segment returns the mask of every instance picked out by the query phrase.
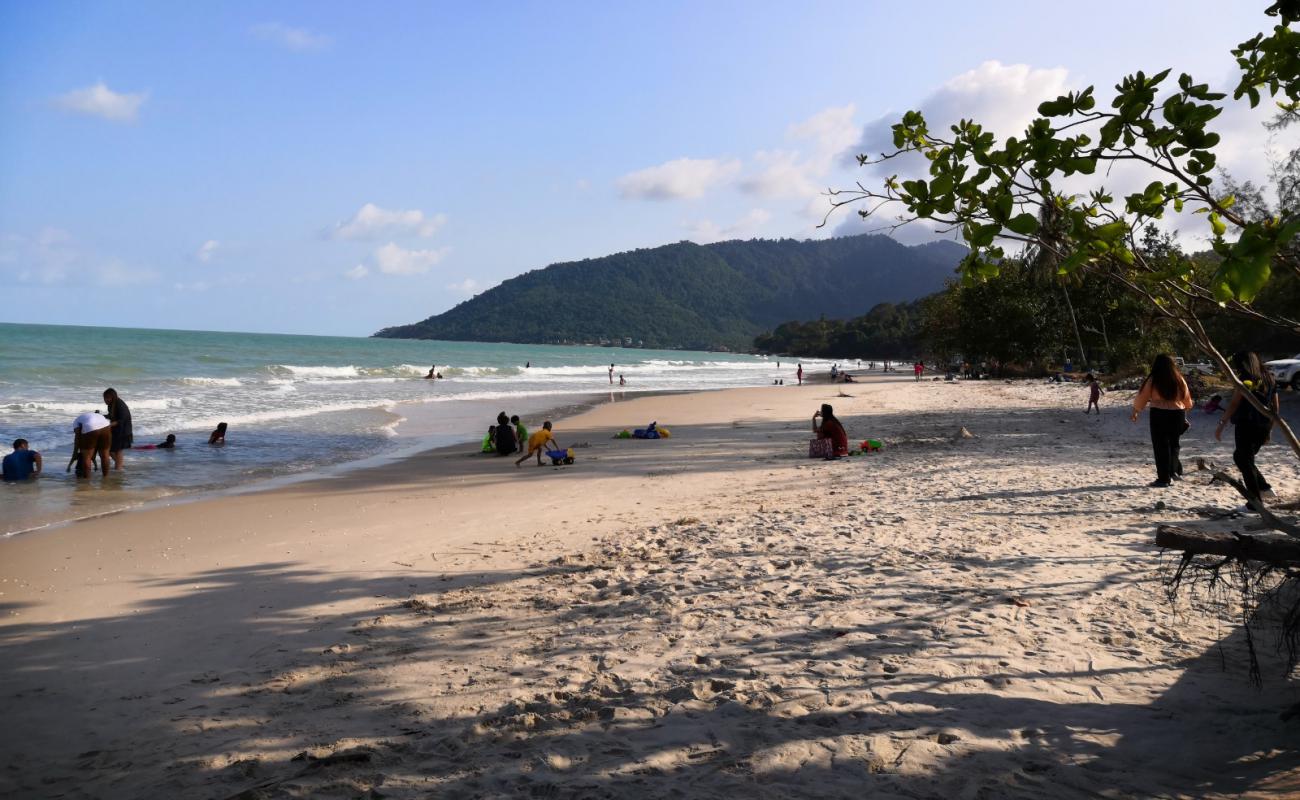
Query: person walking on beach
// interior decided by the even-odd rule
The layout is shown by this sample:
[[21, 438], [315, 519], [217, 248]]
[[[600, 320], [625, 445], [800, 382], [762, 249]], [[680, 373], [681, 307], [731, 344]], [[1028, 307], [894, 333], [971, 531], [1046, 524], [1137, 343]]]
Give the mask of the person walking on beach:
[[118, 395], [115, 389], [109, 388], [103, 392], [103, 398], [106, 404], [106, 415], [112, 431], [111, 438], [110, 453], [115, 471], [121, 469], [123, 460], [123, 450], [132, 448], [133, 442], [133, 434], [131, 413], [127, 405]]
[[1161, 353], [1154, 360], [1151, 370], [1134, 401], [1131, 420], [1136, 423], [1142, 410], [1149, 405], [1150, 433], [1158, 477], [1148, 485], [1155, 488], [1169, 487], [1172, 480], [1181, 479], [1183, 470], [1180, 458], [1180, 438], [1187, 428], [1186, 411], [1194, 406], [1188, 385], [1177, 369], [1173, 357]]
[[[1234, 427], [1234, 443], [1233, 460], [1241, 472], [1244, 486], [1254, 500], [1275, 499], [1271, 487], [1258, 470], [1255, 459], [1260, 449], [1270, 439], [1273, 422], [1246, 399], [1244, 392], [1236, 390], [1216, 428], [1215, 439], [1221, 441], [1223, 429], [1230, 421]], [[1277, 384], [1271, 372], [1263, 367], [1255, 352], [1238, 352], [1233, 356], [1231, 365], [1239, 378], [1261, 404], [1276, 414], [1280, 408]]]
[[92, 460], [97, 456], [103, 475], [107, 477], [109, 470], [109, 455], [113, 436], [109, 420], [94, 410], [80, 415], [74, 420], [73, 430], [74, 434], [74, 451], [79, 454], [78, 477], [89, 477], [93, 472]]
[[610, 385], [613, 385], [613, 375], [615, 368], [615, 366], [612, 362], [608, 371]]
[[797, 367], [796, 376], [798, 381], [798, 385], [802, 386], [802, 380], [804, 372], [800, 362]]
[[531, 435], [528, 441], [528, 451], [515, 462], [518, 468], [522, 463], [535, 453], [538, 467], [543, 466], [542, 454], [549, 443], [556, 451], [561, 449], [553, 437], [552, 421], [544, 421], [543, 429]]
[[914, 365], [914, 372], [916, 381], [920, 381], [924, 370], [924, 365], [922, 361], [918, 360]]
[[22, 481], [39, 476], [44, 466], [40, 452], [30, 450], [27, 439], [20, 438], [13, 441], [13, 452], [5, 456], [0, 463], [0, 474], [6, 482]]
[[1096, 408], [1098, 417], [1100, 414], [1099, 403], [1099, 399], [1103, 391], [1098, 380], [1092, 373], [1088, 373], [1085, 378], [1089, 389], [1089, 399], [1087, 408], [1085, 414], [1090, 413], [1092, 409]]
[[812, 428], [818, 439], [831, 439], [834, 457], [848, 456], [848, 441], [847, 434], [843, 426], [835, 416], [831, 404], [822, 404], [819, 411], [814, 413], [812, 420]]

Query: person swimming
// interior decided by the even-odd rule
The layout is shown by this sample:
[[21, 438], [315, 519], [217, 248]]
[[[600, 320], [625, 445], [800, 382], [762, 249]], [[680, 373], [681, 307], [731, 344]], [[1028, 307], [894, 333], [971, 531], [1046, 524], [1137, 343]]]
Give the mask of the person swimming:
[[176, 446], [176, 436], [173, 434], [168, 434], [163, 442], [155, 444], [137, 445], [132, 449], [143, 450], [166, 449], [174, 449]]
[[210, 435], [207, 443], [210, 445], [224, 445], [227, 428], [227, 422], [220, 422], [215, 429]]

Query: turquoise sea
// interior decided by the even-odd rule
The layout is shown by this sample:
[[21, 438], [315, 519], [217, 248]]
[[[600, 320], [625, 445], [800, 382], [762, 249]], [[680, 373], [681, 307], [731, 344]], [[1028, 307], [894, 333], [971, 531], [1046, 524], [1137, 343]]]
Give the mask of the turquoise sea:
[[[13, 439], [23, 437], [44, 454], [46, 477], [30, 484], [0, 486], [0, 535], [137, 505], [158, 498], [226, 488], [389, 453], [479, 440], [500, 411], [520, 415], [534, 428], [544, 413], [643, 393], [768, 385], [778, 378], [793, 379], [794, 364], [748, 355], [653, 350], [9, 324], [0, 323], [0, 441], [6, 454]], [[136, 445], [157, 442], [174, 432], [178, 449], [128, 452], [125, 468], [106, 481], [78, 482], [64, 470], [71, 452], [71, 423], [80, 412], [103, 408], [102, 391], [114, 387], [132, 410]], [[207, 434], [222, 420], [229, 425], [226, 447], [207, 447]], [[431, 381], [422, 378], [434, 363], [444, 379]], [[826, 369], [830, 365], [805, 360], [805, 369]], [[609, 384], [609, 364], [615, 364], [614, 385]], [[617, 387], [619, 373], [627, 379], [627, 387]]]

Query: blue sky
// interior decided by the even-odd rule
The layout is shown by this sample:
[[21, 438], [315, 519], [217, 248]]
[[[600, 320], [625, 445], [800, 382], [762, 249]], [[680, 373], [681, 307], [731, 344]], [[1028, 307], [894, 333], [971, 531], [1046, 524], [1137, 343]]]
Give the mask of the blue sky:
[[[919, 9], [877, 2], [443, 3], [35, 3], [0, 0], [0, 319], [8, 321], [356, 335], [424, 318], [514, 275], [552, 263], [688, 239], [828, 236], [840, 223], [818, 232], [823, 188], [863, 177], [846, 159], [861, 146], [875, 144], [886, 121], [914, 106], [939, 116], [973, 116], [1012, 131], [1041, 99], [1094, 82], [1108, 88], [1124, 72], [1173, 66], [1216, 84], [1231, 77], [1230, 47], [1266, 26], [1261, 3], [1151, 2], [1106, 3], [940, 2]], [[1264, 175], [1257, 116], [1224, 117], [1228, 166], [1248, 178]]]

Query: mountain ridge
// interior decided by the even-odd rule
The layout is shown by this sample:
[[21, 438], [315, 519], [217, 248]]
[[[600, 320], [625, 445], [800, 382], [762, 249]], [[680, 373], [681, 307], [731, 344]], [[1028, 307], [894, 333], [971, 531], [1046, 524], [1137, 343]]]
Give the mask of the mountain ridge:
[[617, 342], [692, 349], [750, 349], [754, 336], [790, 319], [851, 318], [882, 302], [906, 302], [939, 290], [967, 250], [957, 243], [942, 241], [908, 247], [882, 235], [867, 234], [823, 240], [737, 240], [701, 245], [686, 241], [571, 262], [562, 262], [518, 275], [440, 314], [412, 324], [389, 327], [374, 333], [376, 337], [530, 343], [594, 343]]

